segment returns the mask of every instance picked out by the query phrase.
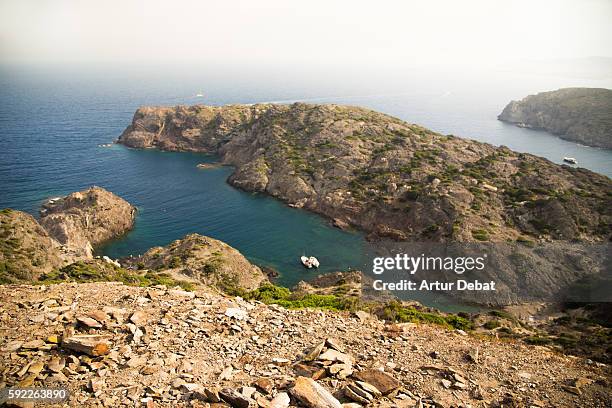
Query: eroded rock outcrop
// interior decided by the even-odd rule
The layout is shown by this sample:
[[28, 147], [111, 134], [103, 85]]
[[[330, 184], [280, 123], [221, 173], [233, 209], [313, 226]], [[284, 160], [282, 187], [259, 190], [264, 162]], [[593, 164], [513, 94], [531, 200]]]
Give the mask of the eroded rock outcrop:
[[612, 149], [612, 90], [600, 88], [566, 88], [553, 91], [540, 93], [528, 96], [519, 101], [511, 101], [497, 118], [502, 121], [512, 123], [522, 127], [545, 130], [557, 135], [562, 138], [590, 146]]
[[65, 246], [77, 256], [91, 258], [93, 253], [93, 247], [111, 239], [116, 238], [130, 230], [133, 226], [136, 213], [136, 209], [126, 201], [112, 193], [102, 188], [94, 186], [86, 190], [69, 194], [68, 196], [47, 202], [41, 209], [40, 223], [48, 231], [49, 235]]
[[147, 269], [169, 273], [176, 277], [189, 279], [213, 286], [219, 286], [225, 289], [237, 289], [251, 290], [258, 287], [263, 283], [268, 281], [261, 269], [251, 263], [238, 251], [224, 242], [208, 237], [197, 234], [191, 234], [182, 239], [177, 240], [164, 247], [154, 247], [141, 256], [127, 260], [128, 264], [140, 269]]

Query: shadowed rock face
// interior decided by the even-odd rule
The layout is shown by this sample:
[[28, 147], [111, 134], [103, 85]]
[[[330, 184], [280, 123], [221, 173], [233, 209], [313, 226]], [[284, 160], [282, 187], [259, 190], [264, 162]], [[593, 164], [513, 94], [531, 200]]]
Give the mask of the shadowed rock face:
[[0, 283], [12, 283], [25, 280], [33, 280], [40, 275], [64, 264], [64, 257], [60, 250], [60, 245], [53, 239], [49, 235], [32, 216], [26, 213], [9, 209], [0, 210]]
[[88, 258], [92, 257], [93, 247], [123, 234], [133, 227], [136, 211], [135, 207], [131, 206], [127, 201], [102, 188], [94, 186], [87, 190], [73, 193], [65, 197], [47, 203], [40, 209], [41, 217], [40, 222], [53, 238], [65, 246], [76, 255]]
[[497, 118], [502, 121], [512, 123], [522, 127], [545, 130], [557, 135], [564, 139], [573, 141], [590, 146], [612, 149], [612, 90], [597, 88], [567, 88], [549, 92], [544, 92], [528, 96], [519, 101], [511, 101]]
[[219, 153], [224, 163], [237, 167], [228, 180], [232, 185], [250, 191], [265, 192], [297, 207], [302, 207], [364, 230], [376, 236], [396, 239], [441, 242], [505, 241], [549, 239], [593, 242], [606, 241], [610, 236], [612, 181], [608, 178], [586, 170], [557, 165], [541, 158], [478, 142], [434, 133], [426, 129], [374, 111], [349, 106], [296, 104], [290, 105], [246, 105], [142, 108], [137, 111], [131, 124], [117, 141], [130, 147]]

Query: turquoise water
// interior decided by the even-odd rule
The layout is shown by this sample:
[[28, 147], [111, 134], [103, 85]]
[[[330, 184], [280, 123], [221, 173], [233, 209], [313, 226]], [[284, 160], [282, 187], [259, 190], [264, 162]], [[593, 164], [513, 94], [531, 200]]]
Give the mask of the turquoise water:
[[[122, 238], [98, 250], [112, 257], [118, 257], [145, 252], [154, 243], [158, 245], [193, 232], [211, 236], [226, 242], [238, 249], [254, 263], [273, 268], [281, 273], [278, 280], [281, 284], [292, 285], [303, 279], [309, 279], [321, 272], [367, 268], [367, 261], [363, 249], [365, 242], [361, 234], [345, 232], [331, 227], [319, 216], [289, 207], [268, 196], [248, 193], [236, 189], [224, 182], [234, 169], [227, 167], [202, 170], [195, 167], [198, 163], [215, 161], [215, 157], [192, 153], [157, 152], [152, 150], [138, 151], [116, 145], [111, 148], [102, 149], [101, 155], [113, 157], [106, 159], [131, 164], [123, 169], [123, 186], [135, 192], [132, 199], [125, 197], [139, 207], [135, 230]], [[315, 254], [321, 262], [321, 267], [318, 271], [304, 269], [298, 261], [302, 253]]]
[[[438, 78], [431, 80], [422, 76], [406, 76], [403, 82], [386, 86], [375, 84], [357, 85], [326, 80], [296, 80], [282, 82], [277, 78], [214, 74], [200, 72], [187, 75], [166, 72], [151, 75], [110, 72], [79, 72], [20, 70], [1, 68], [0, 76], [0, 208], [9, 207], [36, 214], [41, 202], [48, 198], [99, 185], [125, 198], [139, 208], [135, 229], [123, 238], [99, 250], [115, 258], [140, 253], [153, 246], [164, 245], [194, 231], [225, 241], [236, 248], [255, 263], [277, 269], [280, 273], [279, 282], [288, 286], [322, 272], [356, 268], [369, 270], [368, 247], [361, 234], [344, 232], [329, 226], [321, 217], [288, 207], [272, 198], [236, 190], [224, 182], [233, 169], [225, 167], [209, 170], [197, 170], [195, 164], [215, 158], [196, 154], [133, 150], [115, 145], [109, 149], [97, 146], [115, 140], [130, 122], [135, 109], [140, 105], [214, 104], [304, 100], [308, 101], [342, 103], [367, 106], [444, 133], [451, 133], [544, 156], [558, 163], [564, 155], [576, 157], [580, 165], [610, 176], [612, 172], [612, 151], [579, 146], [542, 132], [535, 132], [500, 123], [496, 118], [507, 102], [533, 92], [578, 84], [576, 80], [529, 78], [509, 83], [493, 78]], [[320, 271], [306, 271], [297, 261], [303, 253], [316, 255], [322, 263]], [[193, 97], [203, 89], [206, 98]], [[579, 84], [601, 86], [607, 83]]]

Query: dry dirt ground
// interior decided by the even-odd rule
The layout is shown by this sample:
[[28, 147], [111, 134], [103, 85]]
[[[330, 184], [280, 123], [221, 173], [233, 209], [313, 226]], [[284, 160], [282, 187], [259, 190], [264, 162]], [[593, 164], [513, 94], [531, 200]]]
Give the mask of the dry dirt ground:
[[[241, 408], [284, 408], [289, 405], [316, 408], [332, 408], [357, 401], [362, 405], [393, 407], [611, 407], [610, 367], [583, 359], [561, 355], [541, 347], [477, 338], [471, 335], [430, 325], [388, 324], [363, 313], [354, 314], [315, 310], [291, 310], [224, 296], [209, 290], [189, 292], [162, 287], [140, 288], [113, 283], [67, 284], [46, 286], [0, 285], [0, 386], [65, 386], [71, 391], [67, 406], [230, 406]], [[103, 344], [93, 352], [79, 353], [69, 347], [69, 341], [85, 334], [110, 335], [99, 339]]]

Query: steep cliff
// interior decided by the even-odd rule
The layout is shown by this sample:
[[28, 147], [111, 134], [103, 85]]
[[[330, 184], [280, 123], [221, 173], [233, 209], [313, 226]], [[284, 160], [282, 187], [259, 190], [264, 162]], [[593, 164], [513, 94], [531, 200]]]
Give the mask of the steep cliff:
[[497, 118], [502, 121], [512, 123], [522, 127], [545, 130], [557, 135], [562, 138], [590, 146], [612, 149], [612, 90], [599, 88], [566, 88], [553, 91], [540, 93], [528, 96], [519, 101], [511, 101]]

